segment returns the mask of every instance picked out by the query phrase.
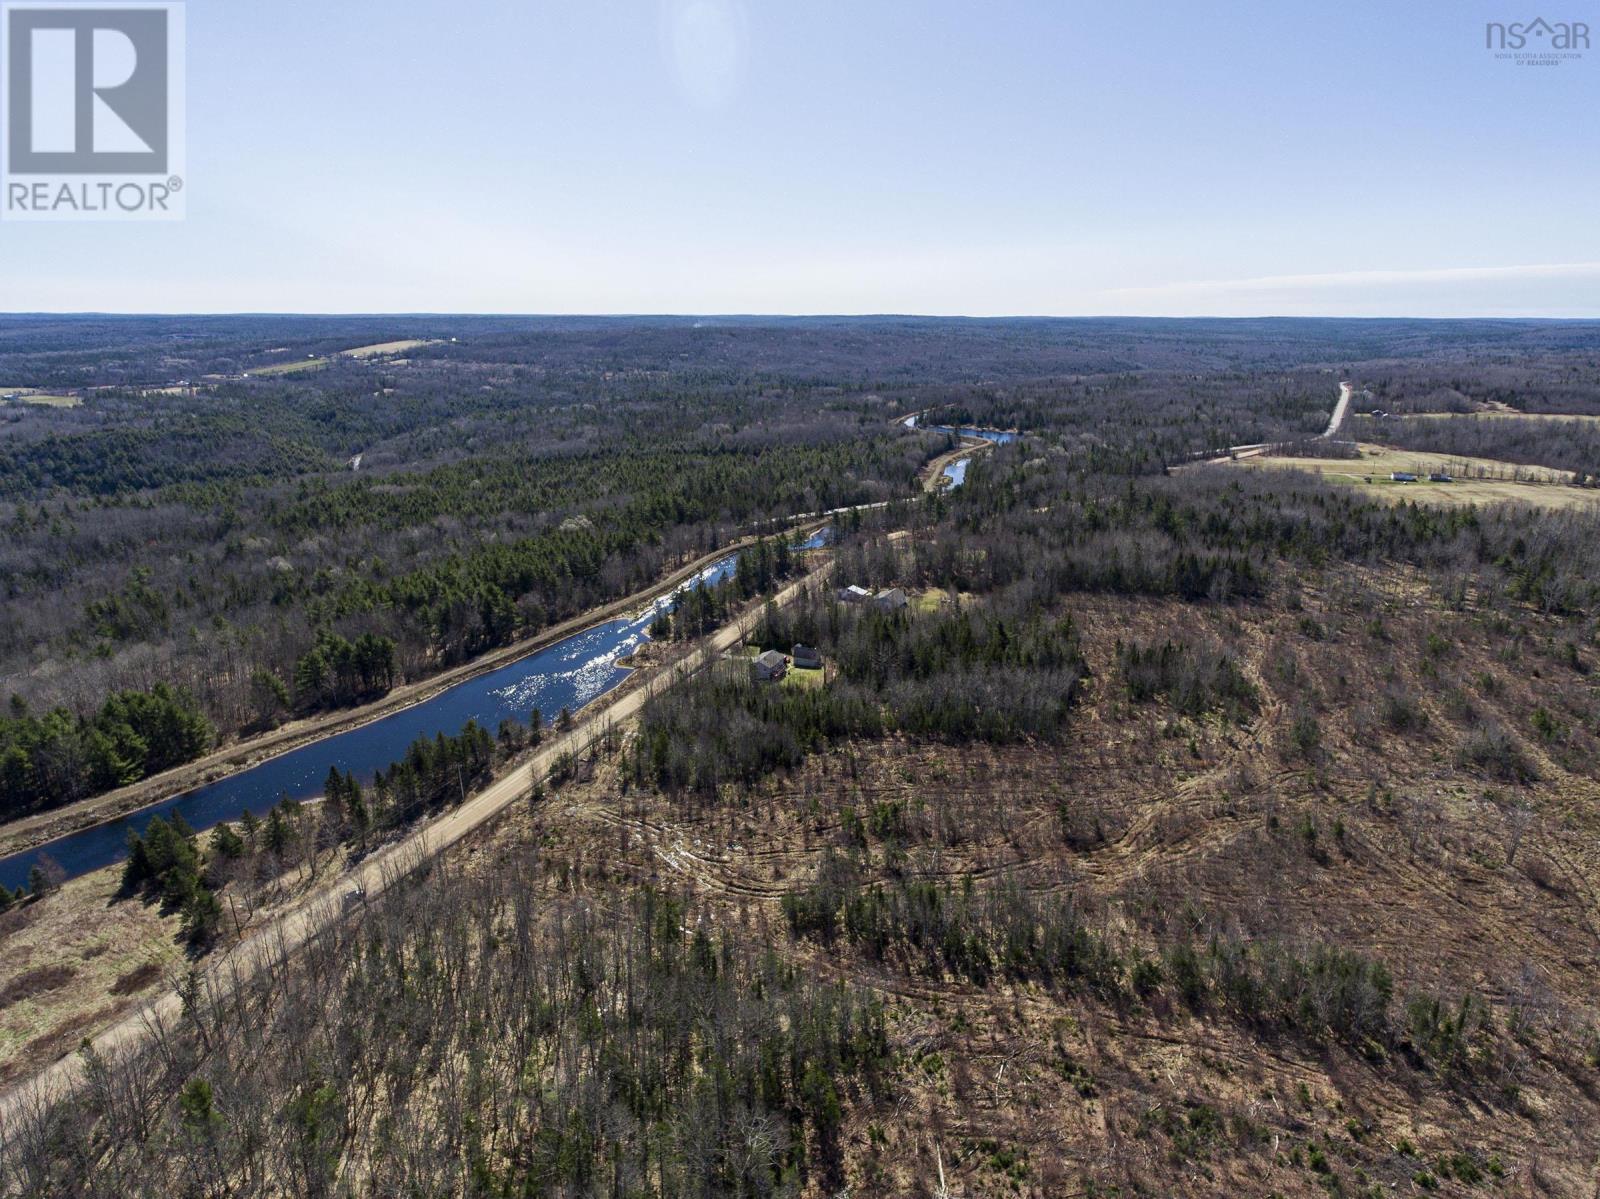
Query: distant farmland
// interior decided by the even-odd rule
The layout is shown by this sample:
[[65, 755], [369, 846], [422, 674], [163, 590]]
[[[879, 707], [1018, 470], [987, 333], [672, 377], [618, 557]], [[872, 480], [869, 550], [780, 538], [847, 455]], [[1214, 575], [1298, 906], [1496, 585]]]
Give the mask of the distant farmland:
[[419, 339], [393, 341], [355, 348], [343, 352], [343, 356], [360, 359], [366, 359], [399, 355], [420, 347], [436, 343], [431, 341]]
[[[1258, 469], [1300, 470], [1315, 473], [1330, 482], [1353, 485], [1383, 499], [1444, 504], [1519, 502], [1555, 509], [1600, 504], [1600, 492], [1573, 486], [1570, 472], [1497, 460], [1392, 448], [1362, 443], [1360, 458], [1350, 459], [1258, 455], [1237, 459], [1234, 465]], [[1396, 472], [1420, 476], [1416, 482], [1398, 483], [1389, 477]], [[1434, 473], [1449, 475], [1451, 483], [1430, 483], [1427, 477]]]

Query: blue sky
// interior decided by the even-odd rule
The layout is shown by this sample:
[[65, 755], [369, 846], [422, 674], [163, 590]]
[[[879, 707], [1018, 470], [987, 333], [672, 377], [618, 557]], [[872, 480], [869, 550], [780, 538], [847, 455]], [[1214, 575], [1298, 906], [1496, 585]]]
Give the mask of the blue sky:
[[[1216, 0], [1203, 4], [1054, 0], [517, 0], [345, 0], [316, 6], [189, 0], [188, 220], [180, 224], [0, 224], [0, 310], [634, 312], [1255, 315], [1600, 315], [1600, 47], [1557, 68], [1517, 68], [1484, 50], [1484, 21], [1532, 18], [1524, 0]], [[1600, 26], [1598, 0], [1563, 1], [1544, 16]]]

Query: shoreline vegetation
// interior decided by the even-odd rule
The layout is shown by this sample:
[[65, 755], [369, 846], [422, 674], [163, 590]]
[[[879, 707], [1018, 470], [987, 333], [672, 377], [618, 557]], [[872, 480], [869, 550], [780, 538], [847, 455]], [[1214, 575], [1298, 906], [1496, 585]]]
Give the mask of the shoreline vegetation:
[[118, 789], [0, 825], [0, 857], [12, 856], [95, 826], [112, 823], [191, 790], [243, 772], [273, 758], [427, 702], [451, 688], [529, 657], [554, 643], [648, 606], [715, 563], [758, 541], [752, 535], [680, 566], [649, 590], [621, 599], [549, 628], [535, 636], [421, 680], [396, 687], [384, 696], [358, 707], [322, 713], [287, 723], [276, 729], [217, 748], [205, 756]]

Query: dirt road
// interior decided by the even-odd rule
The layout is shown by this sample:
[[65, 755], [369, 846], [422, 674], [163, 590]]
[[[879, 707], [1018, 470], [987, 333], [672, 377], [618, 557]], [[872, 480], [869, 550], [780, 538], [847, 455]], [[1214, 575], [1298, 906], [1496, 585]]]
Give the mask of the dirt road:
[[[1226, 463], [1237, 459], [1261, 456], [1271, 449], [1275, 443], [1252, 443], [1232, 446], [1224, 451], [1203, 451], [1191, 457], [1190, 463]], [[1314, 440], [1328, 440], [1333, 438], [1342, 426], [1354, 393], [1352, 383], [1340, 382], [1340, 395], [1327, 426]]]
[[1348, 382], [1340, 382], [1340, 396], [1326, 430], [1320, 435], [1322, 439], [1330, 439], [1334, 437], [1344, 422], [1353, 394], [1353, 385]]
[[[633, 721], [649, 698], [694, 673], [740, 642], [761, 621], [762, 609], [758, 607], [718, 630], [680, 662], [665, 667], [647, 684], [603, 698], [582, 711], [573, 730], [548, 742], [531, 761], [494, 782], [488, 789], [329, 882], [206, 965], [205, 972], [216, 985], [230, 989], [276, 963], [346, 915], [345, 896], [360, 888], [369, 902], [423, 862], [434, 857], [492, 821], [530, 793], [535, 779], [544, 777], [562, 754], [583, 754], [606, 729]], [[73, 1053], [0, 1097], [0, 1144], [7, 1126], [30, 1110], [71, 1095], [84, 1079], [82, 1059]], [[92, 1038], [93, 1049], [113, 1059], [151, 1038], [155, 1027], [171, 1025], [182, 1016], [182, 1001], [170, 991]], [[807, 586], [819, 584], [832, 565], [826, 562], [780, 592], [773, 601], [780, 606], [795, 600]]]
[[961, 446], [935, 459], [924, 471], [923, 482], [924, 491], [931, 493], [946, 489], [948, 485], [943, 473], [948, 467], [961, 460], [992, 448], [994, 443], [986, 439], [978, 438], [964, 438]]

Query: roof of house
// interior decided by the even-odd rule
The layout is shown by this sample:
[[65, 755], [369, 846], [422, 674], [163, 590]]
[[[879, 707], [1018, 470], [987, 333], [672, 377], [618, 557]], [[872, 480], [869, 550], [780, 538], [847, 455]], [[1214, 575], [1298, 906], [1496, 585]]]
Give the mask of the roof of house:
[[766, 651], [758, 656], [755, 661], [758, 666], [769, 669], [787, 666], [787, 658], [782, 654], [776, 651]]

